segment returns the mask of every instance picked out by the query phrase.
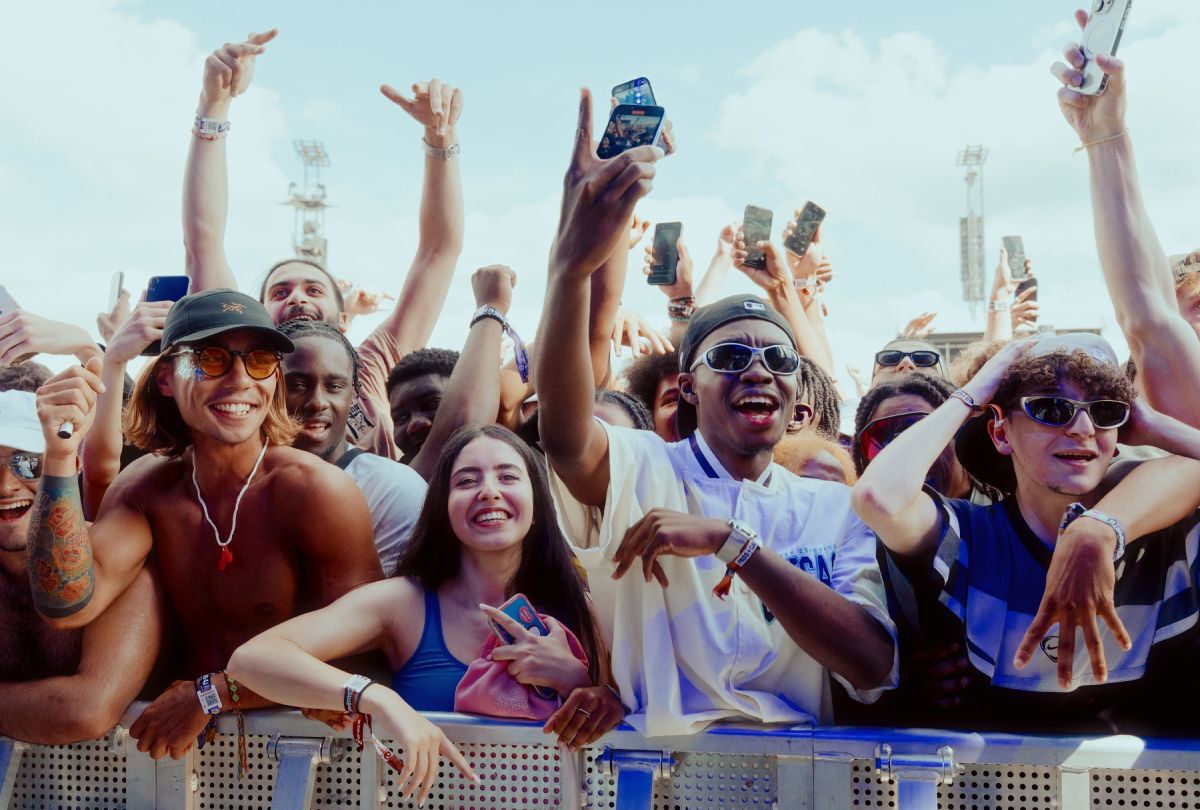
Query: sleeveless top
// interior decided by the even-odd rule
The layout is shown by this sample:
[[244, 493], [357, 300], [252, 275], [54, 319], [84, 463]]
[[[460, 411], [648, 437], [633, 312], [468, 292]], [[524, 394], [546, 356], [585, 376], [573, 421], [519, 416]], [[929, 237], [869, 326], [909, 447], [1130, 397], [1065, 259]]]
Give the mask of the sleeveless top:
[[468, 666], [455, 658], [445, 646], [442, 629], [439, 600], [436, 591], [426, 590], [424, 596], [425, 617], [421, 639], [411, 658], [392, 676], [391, 686], [410, 706], [421, 711], [453, 712], [455, 689], [467, 670]]

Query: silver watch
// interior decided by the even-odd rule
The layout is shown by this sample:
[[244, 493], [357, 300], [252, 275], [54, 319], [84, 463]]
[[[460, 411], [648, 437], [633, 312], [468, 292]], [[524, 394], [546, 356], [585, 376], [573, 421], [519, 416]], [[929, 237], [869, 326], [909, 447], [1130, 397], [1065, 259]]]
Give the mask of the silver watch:
[[731, 531], [724, 543], [715, 553], [716, 557], [727, 566], [735, 560], [747, 543], [758, 539], [759, 534], [746, 524], [734, 518], [729, 518], [728, 523]]

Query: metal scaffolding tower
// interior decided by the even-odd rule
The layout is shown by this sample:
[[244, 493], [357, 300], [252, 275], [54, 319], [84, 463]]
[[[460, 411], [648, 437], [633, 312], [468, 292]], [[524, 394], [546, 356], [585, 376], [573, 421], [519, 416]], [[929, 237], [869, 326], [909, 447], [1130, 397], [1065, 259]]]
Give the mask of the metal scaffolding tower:
[[289, 204], [295, 209], [293, 241], [294, 252], [299, 256], [314, 260], [327, 267], [327, 241], [324, 234], [324, 214], [327, 207], [325, 186], [320, 182], [320, 169], [332, 165], [322, 142], [295, 140], [294, 147], [304, 166], [303, 187], [298, 189], [295, 182], [289, 183]]
[[985, 297], [984, 226], [984, 196], [982, 167], [988, 157], [988, 150], [981, 146], [967, 146], [957, 154], [956, 165], [966, 167], [965, 179], [967, 195], [967, 213], [960, 220], [961, 268], [964, 299], [969, 305], [973, 319], [976, 315], [977, 307], [983, 303]]

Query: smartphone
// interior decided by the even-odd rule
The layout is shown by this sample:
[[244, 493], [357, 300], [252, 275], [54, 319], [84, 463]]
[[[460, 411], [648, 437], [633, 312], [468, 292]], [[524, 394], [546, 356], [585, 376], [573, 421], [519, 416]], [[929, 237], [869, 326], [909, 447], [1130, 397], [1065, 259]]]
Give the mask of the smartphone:
[[647, 279], [648, 283], [652, 285], [671, 285], [675, 283], [677, 276], [678, 250], [677, 243], [682, 231], [682, 222], [669, 222], [656, 224], [653, 242], [653, 261], [650, 267], [651, 271]]
[[748, 254], [744, 265], [758, 269], [765, 269], [766, 265], [765, 252], [755, 247], [756, 242], [770, 239], [773, 214], [770, 210], [752, 205], [747, 205], [745, 209], [742, 227], [743, 236]]
[[1006, 251], [1011, 278], [1015, 280], [1026, 278], [1026, 269], [1025, 265], [1026, 257], [1021, 236], [1005, 236], [1002, 241]]
[[[530, 602], [523, 594], [517, 593], [498, 608], [503, 613], [509, 616], [535, 635], [546, 636], [550, 635], [549, 629], [540, 618]], [[504, 644], [511, 644], [516, 640], [503, 627], [493, 620], [489, 619], [493, 632]], [[551, 687], [534, 686], [533, 689], [538, 696], [544, 699], [552, 699], [558, 695]]]
[[4, 285], [0, 285], [0, 317], [21, 308], [19, 306], [3, 286]]
[[110, 283], [110, 290], [108, 302], [108, 311], [111, 312], [116, 306], [118, 302], [121, 290], [124, 284], [124, 275], [123, 271], [117, 271], [112, 275]]
[[1029, 276], [1019, 283], [1014, 292], [1014, 299], [1018, 297], [1027, 290], [1031, 288], [1034, 290], [1028, 300], [1037, 301], [1038, 297], [1037, 287], [1038, 283], [1036, 277]]
[[808, 200], [803, 208], [794, 228], [784, 243], [785, 248], [798, 257], [803, 257], [814, 239], [816, 232], [826, 215], [825, 209]]
[[1108, 78], [1095, 62], [1095, 55], [1100, 54], [1115, 57], [1133, 0], [1093, 0], [1088, 22], [1082, 33], [1080, 41], [1085, 63], [1082, 70], [1083, 78], [1081, 86], [1073, 89], [1082, 94], [1089, 95], [1098, 95], [1104, 92]]
[[655, 98], [649, 80], [643, 76], [616, 86], [612, 90], [612, 96], [619, 105], [651, 106], [655, 105]]
[[612, 158], [629, 149], [641, 146], [655, 144], [665, 116], [664, 108], [656, 106], [619, 105], [613, 110], [597, 150], [598, 156], [603, 159]]
[[[188, 294], [190, 287], [190, 278], [186, 276], [176, 275], [172, 276], [155, 276], [150, 279], [145, 300], [149, 302], [160, 301], [177, 301]], [[162, 352], [161, 341], [155, 341], [140, 353], [144, 356], [156, 356]]]

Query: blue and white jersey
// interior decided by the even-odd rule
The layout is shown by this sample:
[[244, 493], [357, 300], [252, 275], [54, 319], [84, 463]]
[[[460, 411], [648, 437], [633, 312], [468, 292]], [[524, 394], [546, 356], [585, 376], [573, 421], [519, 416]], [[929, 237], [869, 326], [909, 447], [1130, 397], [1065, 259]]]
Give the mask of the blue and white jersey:
[[[964, 623], [967, 652], [971, 664], [997, 687], [1034, 692], [1058, 693], [1096, 684], [1081, 629], [1077, 630], [1073, 681], [1066, 691], [1057, 684], [1058, 626], [1054, 624], [1026, 668], [1017, 670], [1012, 660], [1039, 608], [1053, 549], [1038, 538], [1021, 518], [1015, 497], [998, 504], [983, 507], [959, 500], [942, 499], [945, 519], [931, 574], [940, 588], [939, 601]], [[1101, 620], [1101, 635], [1110, 685], [1135, 680], [1146, 674], [1147, 661], [1155, 646], [1195, 628], [1200, 611], [1200, 593], [1197, 588], [1200, 515], [1198, 511], [1176, 525], [1133, 542], [1116, 566], [1115, 609], [1133, 641], [1130, 651], [1122, 650]]]
[[[629, 528], [654, 507], [722, 519], [735, 517], [759, 533], [762, 544], [866, 610], [895, 637], [875, 556], [875, 536], [850, 508], [850, 489], [842, 484], [800, 478], [772, 462], [757, 481], [737, 479], [724, 470], [697, 430], [691, 439], [669, 444], [653, 433], [604, 425], [609, 439], [610, 483], [603, 511], [578, 504], [556, 477], [552, 478], [559, 518], [589, 579], [596, 615], [610, 649], [613, 677], [624, 702], [635, 710], [628, 721], [648, 735], [691, 733], [721, 718], [791, 724], [831, 718], [830, 673], [797, 646], [740, 577], [725, 601], [711, 594], [726, 568], [714, 555], [695, 558], [665, 556], [658, 559], [671, 584], [645, 583], [638, 566], [620, 580], [612, 580], [612, 558]], [[854, 692], [856, 698], [870, 702], [882, 689]], [[895, 685], [896, 668], [886, 685]]]

